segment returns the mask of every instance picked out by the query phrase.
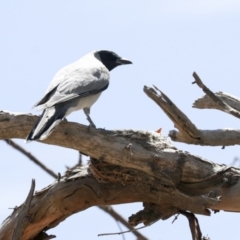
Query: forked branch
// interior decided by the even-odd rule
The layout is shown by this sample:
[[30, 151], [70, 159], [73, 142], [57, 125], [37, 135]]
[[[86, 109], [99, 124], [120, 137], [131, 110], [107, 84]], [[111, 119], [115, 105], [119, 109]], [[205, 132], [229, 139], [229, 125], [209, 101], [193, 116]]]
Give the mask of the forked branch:
[[[173, 121], [174, 125], [179, 131], [173, 130], [169, 131], [169, 136], [173, 141], [182, 142], [189, 144], [203, 145], [210, 146], [225, 146], [240, 145], [240, 129], [226, 129], [206, 130], [202, 130], [196, 127], [188, 117], [170, 100], [170, 98], [156, 87], [154, 86], [155, 89], [145, 86], [144, 91], [151, 99], [159, 105], [169, 118]], [[227, 104], [222, 97], [220, 97], [205, 86], [196, 73], [194, 73], [195, 82], [207, 95], [203, 100], [195, 102], [194, 107], [202, 106], [200, 108], [206, 108], [206, 106], [211, 106], [211, 109], [215, 107], [236, 117], [240, 117], [240, 112], [238, 111], [238, 107], [240, 110], [240, 102], [237, 103], [237, 98], [229, 97], [230, 96], [224, 98], [228, 98]]]

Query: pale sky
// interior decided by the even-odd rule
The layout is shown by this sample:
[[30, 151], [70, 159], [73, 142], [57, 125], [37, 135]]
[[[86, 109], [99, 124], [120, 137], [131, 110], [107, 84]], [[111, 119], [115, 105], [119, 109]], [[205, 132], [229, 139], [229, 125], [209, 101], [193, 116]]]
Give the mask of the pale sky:
[[[213, 110], [198, 110], [191, 107], [193, 102], [204, 94], [197, 86], [191, 84], [193, 71], [197, 72], [207, 86], [214, 91], [225, 91], [239, 97], [240, 33], [240, 1], [235, 0], [209, 1], [190, 0], [176, 1], [125, 1], [91, 1], [61, 1], [57, 0], [47, 1], [28, 1], [0, 1], [0, 8], [0, 90], [0, 110], [38, 114], [32, 107], [43, 95], [54, 74], [62, 67], [76, 60], [92, 50], [101, 49], [111, 50], [132, 61], [133, 65], [123, 66], [112, 71], [110, 87], [104, 92], [91, 110], [91, 116], [97, 127], [109, 129], [128, 129], [155, 130], [161, 127], [165, 136], [174, 128], [172, 123], [159, 107], [143, 93], [143, 86], [155, 85], [171, 98], [200, 129], [235, 128], [239, 129], [239, 121], [232, 116]], [[0, 141], [1, 156], [0, 161], [1, 170], [0, 181], [1, 198], [0, 211], [0, 222], [12, 213], [9, 209], [23, 202], [29, 190], [32, 177], [36, 179], [36, 191], [52, 183], [53, 179], [23, 156]], [[48, 232], [57, 235], [58, 240], [97, 239], [122, 239], [121, 235], [97, 238], [98, 233], [119, 232], [117, 224], [106, 214], [96, 208], [92, 208], [76, 214]], [[79, 155], [76, 151], [34, 142], [26, 145], [23, 140], [16, 141], [57, 173], [64, 173], [66, 166], [73, 166], [76, 162]], [[210, 217], [198, 216], [203, 235], [208, 235], [213, 239], [239, 239], [238, 226], [240, 214], [221, 212]], [[152, 240], [191, 239], [187, 220], [182, 215], [172, 224], [173, 217], [165, 221], [160, 221], [140, 232]], [[239, 156], [239, 146], [228, 147], [224, 150], [219, 147], [204, 147], [173, 143], [178, 148], [220, 164], [231, 164], [234, 157]], [[113, 207], [126, 218], [142, 209], [142, 204], [138, 203]], [[80, 111], [69, 115], [68, 120], [88, 125], [84, 112]], [[132, 240], [136, 238], [130, 233], [125, 235], [125, 240]]]

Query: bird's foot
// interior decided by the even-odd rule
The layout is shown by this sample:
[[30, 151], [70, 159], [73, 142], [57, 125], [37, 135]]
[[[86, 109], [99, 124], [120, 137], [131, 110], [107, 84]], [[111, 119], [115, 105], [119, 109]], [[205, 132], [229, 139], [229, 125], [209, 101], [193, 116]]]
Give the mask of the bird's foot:
[[91, 128], [96, 129], [96, 128], [95, 124], [91, 125], [93, 124], [89, 124], [88, 129], [90, 132]]

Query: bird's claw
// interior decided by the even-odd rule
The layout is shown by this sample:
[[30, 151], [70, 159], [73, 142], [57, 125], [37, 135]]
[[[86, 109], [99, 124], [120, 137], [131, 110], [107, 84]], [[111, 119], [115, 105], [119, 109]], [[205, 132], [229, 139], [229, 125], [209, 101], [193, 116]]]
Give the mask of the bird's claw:
[[96, 128], [95, 124], [91, 124], [91, 122], [88, 127], [88, 131], [92, 130], [91, 129], [91, 128], [96, 129]]

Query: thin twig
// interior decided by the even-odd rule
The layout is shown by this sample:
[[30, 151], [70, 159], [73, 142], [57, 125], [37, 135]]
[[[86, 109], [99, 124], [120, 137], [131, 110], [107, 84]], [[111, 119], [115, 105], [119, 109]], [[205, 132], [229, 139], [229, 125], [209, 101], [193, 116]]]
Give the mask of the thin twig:
[[179, 214], [177, 214], [174, 218], [172, 222], [172, 225], [178, 218]]
[[27, 157], [32, 161], [46, 172], [52, 176], [52, 177], [56, 179], [57, 178], [57, 174], [56, 174], [51, 170], [48, 168], [34, 156], [30, 153], [28, 152], [23, 148], [15, 142], [13, 140], [7, 139], [9, 140], [4, 140], [7, 144], [11, 146], [15, 149], [19, 151]]
[[[122, 230], [121, 225], [119, 221], [115, 220], [119, 228], [120, 232], [122, 232]], [[122, 239], [125, 240], [125, 236], [126, 235], [122, 234]]]
[[194, 214], [189, 212], [180, 211], [180, 214], [184, 215], [188, 220], [189, 222], [189, 226], [191, 231], [192, 237], [193, 240], [202, 240], [202, 235], [199, 224], [198, 220]]
[[[137, 237], [138, 237], [139, 240], [141, 239], [142, 240], [146, 240], [148, 239], [141, 234], [133, 227], [120, 215], [110, 206], [99, 206], [100, 209], [106, 212], [111, 215], [114, 219], [120, 222], [126, 227], [131, 230], [132, 233]], [[120, 232], [122, 233], [115, 233], [117, 234], [121, 234], [125, 233], [125, 232]], [[101, 234], [97, 235], [100, 236], [104, 236]], [[130, 231], [126, 231], [127, 234], [127, 232], [129, 232]]]
[[[116, 235], [120, 235], [125, 233], [129, 233], [132, 232], [132, 233], [136, 232], [141, 229], [143, 229], [147, 227], [149, 227], [159, 220], [158, 218], [156, 221], [154, 221], [151, 223], [147, 225], [137, 228], [133, 228], [133, 230], [130, 230], [122, 232], [108, 233], [98, 234], [98, 236], [103, 236]], [[139, 237], [138, 240], [144, 240], [144, 239], [148, 240], [147, 238], [143, 238], [143, 239]]]

